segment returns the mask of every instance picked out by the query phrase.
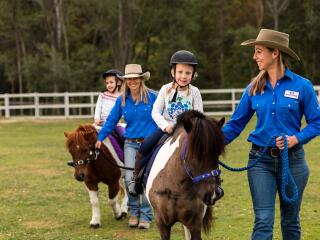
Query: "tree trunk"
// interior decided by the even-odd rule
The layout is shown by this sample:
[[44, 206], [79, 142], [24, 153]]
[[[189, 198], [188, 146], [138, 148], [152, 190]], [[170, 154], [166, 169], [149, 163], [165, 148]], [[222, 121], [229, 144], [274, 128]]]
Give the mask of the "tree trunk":
[[279, 29], [279, 17], [282, 11], [286, 10], [289, 5], [289, 0], [267, 0], [266, 3], [269, 9], [271, 14], [272, 14], [274, 21], [274, 29], [277, 30]]
[[261, 29], [263, 23], [264, 15], [264, 5], [263, 0], [256, 0], [256, 11], [257, 25], [257, 29]]

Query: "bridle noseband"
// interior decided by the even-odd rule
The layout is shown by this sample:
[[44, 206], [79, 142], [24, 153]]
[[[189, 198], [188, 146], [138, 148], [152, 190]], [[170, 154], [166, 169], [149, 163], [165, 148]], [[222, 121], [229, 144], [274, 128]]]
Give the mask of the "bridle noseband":
[[91, 145], [89, 145], [89, 153], [86, 159], [82, 160], [84, 159], [77, 160], [79, 161], [74, 162], [74, 167], [82, 165], [84, 165], [88, 164], [97, 160], [98, 156], [100, 153], [96, 148], [95, 150], [95, 154], [93, 154], [93, 150], [90, 149]]
[[218, 178], [220, 175], [221, 174], [221, 170], [218, 168], [211, 171], [194, 177], [189, 167], [187, 162], [186, 161], [186, 152], [187, 138], [188, 134], [184, 139], [183, 144], [182, 159], [184, 167], [185, 170], [188, 176], [189, 176], [193, 183], [197, 183], [210, 177], [214, 177]]

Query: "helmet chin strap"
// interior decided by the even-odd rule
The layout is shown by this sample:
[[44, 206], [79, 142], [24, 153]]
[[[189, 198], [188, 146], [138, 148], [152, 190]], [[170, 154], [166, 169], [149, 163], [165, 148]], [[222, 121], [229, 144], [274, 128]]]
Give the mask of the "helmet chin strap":
[[177, 86], [175, 89], [175, 92], [173, 96], [171, 101], [173, 102], [177, 102], [176, 101], [178, 90], [179, 86], [180, 88], [187, 87], [188, 87], [190, 83], [186, 84], [188, 85], [182, 86], [176, 81], [175, 77], [173, 77], [174, 81], [175, 84], [176, 82]]
[[115, 92], [118, 88], [118, 92], [119, 91], [122, 84], [118, 85], [119, 80], [117, 78], [116, 80], [116, 84], [114, 88], [111, 92], [111, 93], [115, 93]]

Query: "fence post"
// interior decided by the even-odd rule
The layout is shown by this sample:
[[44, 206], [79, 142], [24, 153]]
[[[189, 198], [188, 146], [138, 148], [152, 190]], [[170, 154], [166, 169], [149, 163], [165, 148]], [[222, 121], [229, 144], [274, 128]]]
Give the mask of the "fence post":
[[5, 112], [5, 118], [10, 118], [10, 111], [9, 106], [10, 108], [9, 98], [9, 94], [5, 94], [4, 98]]
[[69, 118], [69, 113], [70, 115], [69, 110], [69, 93], [67, 92], [65, 92], [64, 95], [65, 112], [65, 118]]
[[235, 93], [235, 89], [234, 88], [230, 90], [233, 90], [231, 91], [232, 93], [232, 114], [235, 110], [235, 99], [236, 101]]
[[34, 94], [34, 98], [35, 112], [35, 117], [38, 118], [39, 118], [40, 114], [38, 113], [40, 112], [39, 109], [39, 95], [36, 91]]
[[91, 112], [91, 116], [94, 116], [94, 111], [95, 107], [94, 102], [94, 94], [92, 91], [90, 95], [90, 99], [91, 109], [90, 107]]

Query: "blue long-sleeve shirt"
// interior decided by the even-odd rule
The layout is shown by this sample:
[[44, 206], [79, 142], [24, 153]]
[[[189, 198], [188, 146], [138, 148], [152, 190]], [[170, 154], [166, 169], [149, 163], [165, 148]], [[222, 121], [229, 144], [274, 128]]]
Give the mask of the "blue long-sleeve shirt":
[[[257, 116], [256, 129], [249, 134], [248, 141], [260, 146], [266, 146], [270, 138], [274, 136], [278, 136], [282, 133], [290, 136], [295, 135], [300, 144], [305, 144], [315, 137], [320, 135], [320, 110], [319, 103], [312, 85], [310, 81], [294, 73], [288, 69], [286, 69], [284, 77], [278, 80], [273, 90], [269, 81], [267, 81], [266, 86], [263, 93], [258, 93], [254, 96], [249, 96], [250, 87], [250, 83], [243, 94], [239, 104], [236, 110], [233, 114], [231, 118], [222, 129], [225, 136], [225, 142], [229, 143], [235, 139], [242, 131], [255, 112]], [[301, 122], [304, 114], [307, 124], [305, 128], [301, 129]]]
[[142, 100], [137, 105], [129, 93], [126, 96], [126, 102], [125, 106], [122, 106], [122, 96], [119, 96], [106, 121], [101, 130], [99, 131], [98, 138], [99, 141], [103, 141], [115, 128], [121, 117], [123, 116], [126, 123], [125, 135], [123, 136], [126, 138], [145, 138], [156, 130], [157, 126], [151, 116], [152, 107], [156, 99], [156, 94], [152, 91], [149, 90], [147, 95], [148, 101], [146, 105]]

